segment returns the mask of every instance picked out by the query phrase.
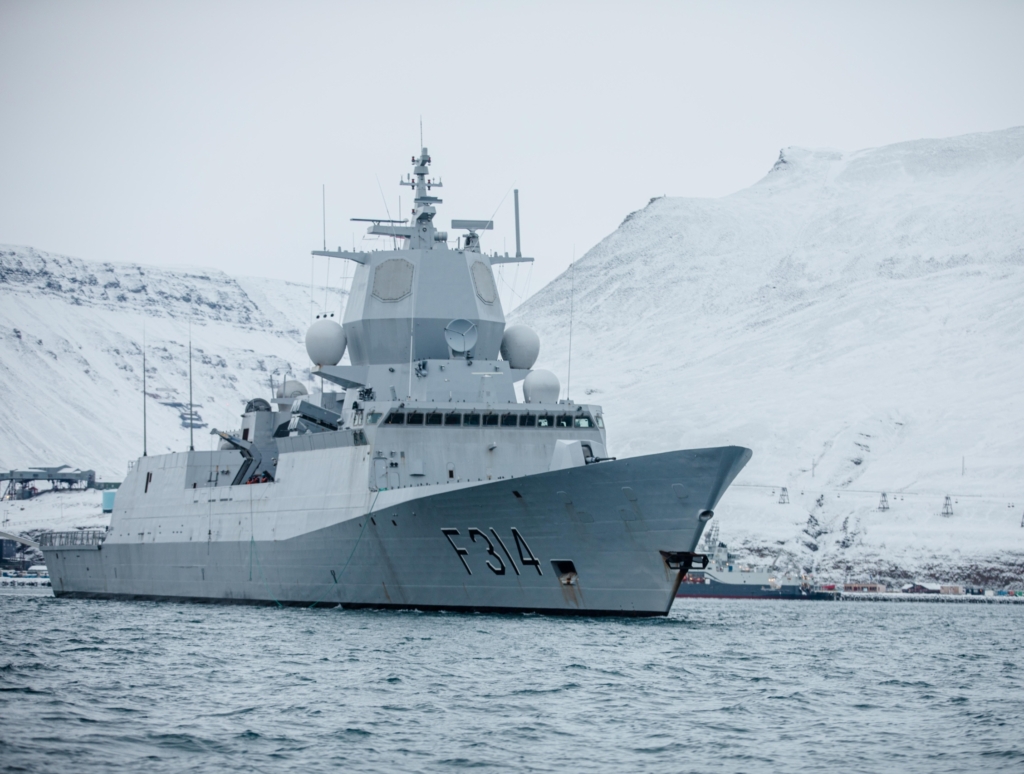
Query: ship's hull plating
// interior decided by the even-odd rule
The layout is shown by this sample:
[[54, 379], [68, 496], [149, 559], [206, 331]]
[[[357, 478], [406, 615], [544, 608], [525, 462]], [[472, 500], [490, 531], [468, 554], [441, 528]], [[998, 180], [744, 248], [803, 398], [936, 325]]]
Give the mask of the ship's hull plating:
[[283, 540], [106, 542], [95, 548], [44, 548], [56, 597], [186, 600], [217, 602], [486, 611], [530, 611], [565, 614], [664, 615], [669, 611], [682, 575], [667, 565], [661, 552], [694, 551], [702, 531], [701, 511], [712, 509], [751, 453], [737, 446], [659, 454], [480, 484], [416, 498]]

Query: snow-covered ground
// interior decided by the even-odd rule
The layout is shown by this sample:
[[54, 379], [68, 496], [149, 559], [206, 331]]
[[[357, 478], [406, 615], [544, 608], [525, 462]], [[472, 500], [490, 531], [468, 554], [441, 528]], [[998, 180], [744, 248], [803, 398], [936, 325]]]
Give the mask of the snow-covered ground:
[[[1024, 128], [941, 140], [924, 140], [856, 152], [788, 148], [763, 181], [723, 199], [656, 198], [578, 261], [574, 270], [542, 289], [511, 316], [537, 329], [543, 340], [539, 367], [552, 369], [566, 385], [570, 284], [575, 284], [571, 398], [604, 404], [612, 453], [620, 456], [730, 443], [751, 447], [755, 456], [718, 508], [722, 540], [748, 557], [775, 557], [816, 571], [819, 578], [917, 578], [1019, 586], [1024, 575], [1024, 196]], [[149, 441], [152, 453], [188, 447], [179, 404], [187, 402], [187, 335], [191, 320], [195, 357], [195, 401], [204, 424], [234, 428], [245, 399], [268, 393], [271, 373], [307, 373], [302, 337], [310, 317], [310, 288], [198, 270], [189, 272], [86, 262], [24, 248], [0, 247], [0, 388], [7, 397], [0, 440], [0, 468], [69, 463], [117, 481], [141, 449], [141, 350], [143, 322], [148, 343]], [[102, 524], [97, 495], [44, 496], [10, 517], [29, 528]], [[197, 449], [210, 445], [207, 428], [196, 432]], [[953, 516], [940, 516], [947, 494], [952, 498]], [[331, 293], [328, 308], [340, 309], [342, 294]], [[891, 509], [877, 511], [882, 491]], [[778, 503], [784, 485], [791, 502]]]
[[49, 491], [29, 500], [0, 502], [0, 529], [15, 534], [26, 534], [41, 531], [66, 531], [78, 529], [103, 529], [109, 524], [110, 516], [102, 512], [102, 492], [98, 490]]
[[[1024, 571], [1024, 220], [1024, 127], [994, 133], [912, 142], [852, 153], [787, 148], [764, 180], [722, 199], [659, 198], [627, 218], [618, 229], [576, 262], [574, 281], [568, 272], [527, 301], [513, 317], [542, 333], [540, 362], [567, 382], [570, 284], [575, 281], [571, 398], [604, 404], [613, 454], [626, 455], [731, 443], [752, 447], [755, 456], [718, 508], [722, 538], [741, 553], [787, 557], [825, 577], [915, 577], [1021, 583]], [[953, 517], [940, 516], [947, 493], [955, 499]], [[876, 511], [882, 491], [888, 493], [890, 511]], [[778, 504], [781, 486], [789, 488], [790, 505]]]

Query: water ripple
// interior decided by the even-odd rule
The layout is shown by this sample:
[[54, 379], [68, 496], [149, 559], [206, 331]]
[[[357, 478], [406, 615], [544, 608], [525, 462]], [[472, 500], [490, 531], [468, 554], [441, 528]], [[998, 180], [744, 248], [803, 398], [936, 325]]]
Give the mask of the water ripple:
[[454, 769], [549, 772], [580, 771], [899, 771], [916, 772], [1019, 771], [1024, 763], [1024, 669], [1024, 609], [981, 605], [764, 603], [715, 600], [686, 602], [667, 619], [561, 619], [539, 616], [400, 613], [57, 600], [44, 595], [0, 594], [0, 718], [0, 759], [5, 770], [43, 772], [131, 770], [212, 772], [447, 771]]

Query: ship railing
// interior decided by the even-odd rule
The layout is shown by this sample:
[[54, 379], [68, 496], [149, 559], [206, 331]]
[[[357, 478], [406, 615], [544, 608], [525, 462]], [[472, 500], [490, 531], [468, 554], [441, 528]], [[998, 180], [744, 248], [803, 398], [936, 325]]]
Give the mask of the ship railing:
[[56, 548], [80, 546], [92, 546], [100, 544], [104, 541], [107, 535], [106, 530], [74, 530], [76, 531], [48, 532], [42, 533], [38, 540], [40, 547], [47, 548]]

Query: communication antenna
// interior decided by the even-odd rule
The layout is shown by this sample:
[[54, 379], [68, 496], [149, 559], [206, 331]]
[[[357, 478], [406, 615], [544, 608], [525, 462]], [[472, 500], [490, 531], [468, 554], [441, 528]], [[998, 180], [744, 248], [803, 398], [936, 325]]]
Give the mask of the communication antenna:
[[[325, 192], [325, 184], [322, 184], [322, 201], [323, 223], [323, 236], [324, 252], [327, 252], [326, 241], [326, 215]], [[329, 258], [327, 261], [325, 287], [325, 297], [323, 309], [325, 317], [328, 305], [329, 283], [330, 268], [331, 264]], [[312, 284], [311, 286], [311, 295], [312, 293]]]
[[328, 301], [329, 285], [329, 280], [331, 263], [329, 258], [327, 261], [327, 266], [325, 284], [325, 289], [324, 312], [323, 312], [325, 319], [327, 316]]
[[[391, 223], [397, 223], [401, 221], [391, 219], [390, 212], [379, 178], [376, 174], [375, 176], [385, 209], [388, 216], [388, 221]], [[393, 236], [393, 248], [397, 251], [397, 237]]]
[[147, 456], [147, 411], [146, 388], [146, 346], [145, 321], [143, 325], [143, 406], [144, 442], [143, 457]]
[[522, 257], [520, 246], [520, 222], [519, 199], [519, 193], [518, 189], [514, 189], [514, 196], [515, 222], [516, 250], [516, 255], [517, 259]]
[[193, 396], [192, 373], [192, 352], [191, 329], [191, 321], [189, 321], [189, 419], [190, 441], [190, 451], [194, 451], [193, 428], [194, 424], [193, 417]]
[[571, 376], [571, 361], [572, 339], [573, 311], [574, 281], [575, 249], [575, 245], [573, 245], [573, 256], [571, 266], [570, 310], [569, 335], [568, 367], [567, 372], [567, 401], [570, 400]]

